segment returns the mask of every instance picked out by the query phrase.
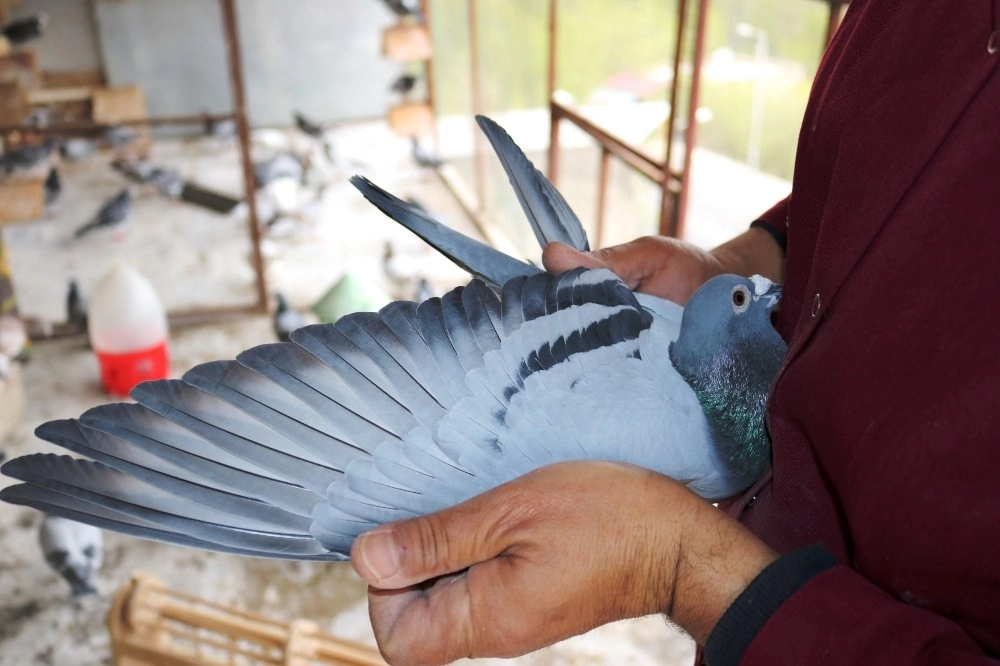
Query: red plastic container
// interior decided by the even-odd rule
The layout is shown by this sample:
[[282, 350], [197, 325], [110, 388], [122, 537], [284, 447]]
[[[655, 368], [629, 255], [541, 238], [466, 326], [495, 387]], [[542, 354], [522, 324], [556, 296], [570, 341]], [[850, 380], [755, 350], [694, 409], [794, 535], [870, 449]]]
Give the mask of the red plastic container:
[[135, 385], [143, 381], [167, 378], [169, 371], [169, 358], [166, 315], [160, 300], [152, 286], [139, 272], [122, 263], [117, 263], [102, 279], [94, 291], [88, 315], [88, 329], [92, 346], [99, 361], [102, 383], [107, 392], [116, 396], [126, 396]]

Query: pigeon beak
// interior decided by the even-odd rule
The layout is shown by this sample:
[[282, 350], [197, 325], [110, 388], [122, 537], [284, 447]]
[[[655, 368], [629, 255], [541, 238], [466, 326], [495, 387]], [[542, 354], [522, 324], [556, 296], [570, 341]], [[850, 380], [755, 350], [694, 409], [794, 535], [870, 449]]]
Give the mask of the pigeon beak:
[[782, 295], [783, 290], [781, 286], [775, 284], [763, 294], [759, 297], [765, 300], [765, 306], [768, 311], [773, 310], [780, 300]]

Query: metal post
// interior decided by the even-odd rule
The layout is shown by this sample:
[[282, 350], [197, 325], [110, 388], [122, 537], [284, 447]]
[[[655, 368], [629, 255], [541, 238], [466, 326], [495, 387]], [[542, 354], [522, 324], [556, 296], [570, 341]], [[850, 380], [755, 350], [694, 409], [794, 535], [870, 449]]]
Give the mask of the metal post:
[[676, 134], [677, 110], [680, 85], [680, 72], [684, 47], [689, 0], [678, 0], [677, 25], [672, 67], [673, 67], [672, 80], [668, 102], [669, 106], [667, 124], [666, 150], [662, 167], [662, 177], [661, 184], [662, 190], [658, 234], [663, 235], [673, 235], [675, 229], [677, 209], [677, 193], [671, 185], [675, 179], [672, 170], [672, 158]]
[[[468, 0], [468, 12], [470, 48], [471, 83], [471, 98], [473, 115], [483, 114], [483, 97], [480, 72], [478, 29], [478, 21], [477, 0]], [[478, 212], [484, 212], [486, 205], [485, 178], [485, 139], [482, 133], [475, 126], [472, 130], [474, 137], [474, 170], [475, 192], [478, 199]]]
[[547, 97], [550, 109], [550, 139], [548, 155], [548, 179], [557, 186], [559, 159], [558, 155], [559, 145], [559, 129], [560, 117], [553, 104], [555, 92], [557, 69], [557, 10], [558, 0], [549, 0], [549, 39], [547, 89]]
[[251, 260], [255, 271], [258, 311], [265, 314], [268, 310], [268, 301], [261, 247], [261, 231], [256, 203], [256, 190], [250, 144], [249, 127], [247, 119], [240, 46], [235, 5], [235, 0], [220, 0], [227, 49], [230, 80], [234, 106], [233, 113], [236, 121], [238, 142], [240, 149], [252, 246]]
[[673, 235], [678, 238], [683, 237], [687, 203], [690, 186], [691, 167], [693, 151], [696, 144], [696, 116], [699, 98], [701, 73], [705, 44], [705, 34], [708, 11], [708, 0], [699, 0], [695, 46], [692, 58], [692, 75], [687, 118], [688, 125], [685, 130], [685, 153], [680, 185]]

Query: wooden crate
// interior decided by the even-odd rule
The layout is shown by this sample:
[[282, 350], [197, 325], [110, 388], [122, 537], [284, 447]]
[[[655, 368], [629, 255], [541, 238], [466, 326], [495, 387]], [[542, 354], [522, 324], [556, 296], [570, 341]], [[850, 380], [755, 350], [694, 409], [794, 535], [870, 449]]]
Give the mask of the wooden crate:
[[421, 60], [429, 60], [432, 56], [432, 44], [426, 26], [418, 24], [407, 24], [403, 23], [384, 29], [382, 39], [382, 52], [385, 57], [398, 62], [407, 62]]
[[33, 88], [41, 85], [42, 75], [33, 50], [21, 50], [0, 57], [0, 82], [20, 81], [27, 88]]
[[320, 631], [314, 623], [304, 620], [282, 623], [258, 614], [237, 610], [169, 589], [155, 577], [139, 573], [126, 583], [115, 597], [108, 618], [114, 666], [386, 666], [377, 651], [367, 646], [337, 638]]
[[126, 121], [142, 120], [148, 117], [143, 91], [137, 86], [121, 86], [117, 87], [97, 88], [92, 89], [92, 112], [93, 120], [97, 123], [113, 125]]
[[423, 137], [432, 134], [434, 127], [433, 111], [430, 105], [424, 102], [407, 102], [393, 106], [389, 109], [388, 120], [390, 126], [396, 134], [406, 137]]
[[44, 187], [42, 178], [11, 178], [0, 181], [0, 225], [8, 223], [33, 221], [41, 218], [44, 211]]
[[0, 124], [9, 124], [13, 125], [20, 124], [30, 112], [30, 106], [26, 87], [19, 81], [15, 80], [8, 82], [0, 82]]

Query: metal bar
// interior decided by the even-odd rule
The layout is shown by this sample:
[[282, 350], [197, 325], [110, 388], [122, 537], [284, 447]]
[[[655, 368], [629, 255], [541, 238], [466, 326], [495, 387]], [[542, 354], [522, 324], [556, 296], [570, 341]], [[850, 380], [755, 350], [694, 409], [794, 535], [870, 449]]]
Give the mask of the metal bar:
[[[468, 13], [470, 50], [471, 88], [471, 100], [473, 115], [483, 114], [483, 94], [481, 82], [480, 69], [478, 27], [478, 13], [477, 0], [468, 0]], [[485, 177], [486, 164], [485, 159], [485, 138], [482, 133], [473, 128], [474, 142], [474, 181], [479, 210], [484, 210], [486, 206]]]
[[575, 111], [553, 100], [550, 104], [553, 114], [570, 121], [592, 137], [603, 147], [654, 182], [661, 183], [663, 178], [663, 163], [649, 155], [638, 147], [630, 145], [601, 128]]
[[265, 314], [268, 310], [268, 302], [261, 243], [261, 231], [256, 203], [254, 172], [250, 147], [249, 127], [246, 114], [246, 107], [235, 0], [220, 0], [228, 55], [229, 72], [234, 106], [234, 116], [236, 121], [238, 142], [240, 149], [248, 214], [248, 222], [252, 245], [251, 261], [255, 272], [255, 284], [257, 296], [257, 311]]
[[548, 161], [548, 177], [554, 186], [558, 186], [559, 158], [559, 143], [560, 117], [554, 103], [550, 102], [550, 137]]
[[608, 149], [602, 147], [600, 159], [599, 172], [598, 194], [595, 239], [596, 243], [594, 249], [602, 247], [604, 234], [606, 211], [608, 181], [612, 154]]
[[121, 121], [113, 124], [99, 123], [90, 120], [61, 122], [38, 127], [22, 124], [16, 124], [0, 125], [0, 132], [29, 131], [33, 133], [42, 135], [105, 129], [122, 126], [157, 126], [202, 124], [208, 122], [214, 122], [236, 118], [235, 114], [203, 114], [199, 115], [153, 117]]
[[674, 225], [676, 213], [676, 198], [666, 185], [671, 177], [671, 167], [676, 131], [677, 105], [681, 80], [679, 74], [681, 66], [689, 0], [678, 0], [677, 15], [677, 27], [672, 68], [673, 66], [672, 82], [668, 100], [669, 110], [666, 130], [667, 134], [663, 170], [663, 181], [658, 229], [659, 235], [669, 235]]
[[696, 116], [699, 98], [702, 65], [705, 47], [705, 33], [708, 11], [708, 0], [699, 0], [695, 45], [692, 61], [691, 85], [687, 118], [688, 125], [685, 129], [685, 153], [683, 166], [680, 178], [680, 188], [677, 206], [674, 217], [675, 221], [671, 235], [679, 238], [683, 238], [688, 196], [689, 196], [692, 157], [696, 140], [696, 131], [697, 127]]
[[557, 75], [557, 34], [558, 0], [549, 0], [549, 40], [547, 84], [547, 98], [550, 102], [550, 136], [548, 152], [548, 179], [557, 186], [559, 161], [558, 153], [559, 149], [559, 120], [551, 105], [554, 98]]

